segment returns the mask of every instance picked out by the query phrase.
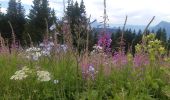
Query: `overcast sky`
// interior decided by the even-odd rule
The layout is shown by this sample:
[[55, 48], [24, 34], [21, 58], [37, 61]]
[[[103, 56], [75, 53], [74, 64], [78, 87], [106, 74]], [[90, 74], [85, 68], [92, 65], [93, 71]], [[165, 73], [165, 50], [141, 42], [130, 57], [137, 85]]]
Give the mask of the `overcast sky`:
[[[152, 25], [158, 24], [161, 21], [169, 21], [170, 23], [170, 0], [106, 0], [107, 4], [107, 12], [109, 19], [109, 23], [116, 24], [123, 24], [124, 20], [126, 15], [128, 15], [128, 22], [126, 23], [133, 25], [146, 25], [153, 16], [156, 16], [156, 18], [153, 24]], [[89, 16], [91, 13], [92, 19], [97, 19], [99, 22], [102, 21], [103, 11], [103, 0], [84, 0], [86, 7], [87, 16]], [[57, 17], [59, 17], [63, 16], [63, 1], [61, 0], [49, 0], [50, 2], [50, 7], [55, 9], [56, 11]], [[32, 0], [21, 0], [28, 13], [29, 11], [30, 5], [32, 5]], [[2, 6], [2, 11], [5, 12], [8, 5], [8, 1], [10, 0], [0, 0], [1, 8]], [[82, 0], [76, 0], [80, 2]], [[66, 2], [68, 1], [66, 0], [65, 0]]]

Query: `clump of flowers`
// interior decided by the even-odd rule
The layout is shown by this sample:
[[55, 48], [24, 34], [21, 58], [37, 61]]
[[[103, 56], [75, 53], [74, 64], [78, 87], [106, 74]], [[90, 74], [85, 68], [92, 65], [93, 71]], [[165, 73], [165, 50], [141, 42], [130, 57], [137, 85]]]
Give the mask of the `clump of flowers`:
[[54, 47], [54, 43], [49, 41], [42, 43], [40, 43], [40, 47], [42, 48], [42, 52], [41, 50], [42, 55], [46, 56], [50, 56], [50, 53], [53, 47]]
[[99, 36], [98, 45], [99, 46], [103, 47], [103, 50], [106, 52], [110, 52], [111, 48], [110, 47], [112, 40], [110, 37], [110, 34], [106, 34], [102, 35], [100, 38]]
[[33, 47], [26, 49], [26, 58], [37, 61], [39, 58], [40, 57], [42, 56], [41, 51], [41, 49], [36, 47]]
[[101, 53], [103, 52], [103, 48], [101, 46], [97, 45], [93, 46], [93, 48], [94, 49], [91, 53], [91, 55]]
[[144, 65], [145, 65], [145, 66], [149, 64], [149, 60], [147, 56], [142, 54], [136, 54], [133, 60], [133, 63], [134, 67], [140, 67]]
[[33, 69], [31, 69], [26, 66], [24, 67], [20, 70], [16, 71], [14, 75], [10, 77], [12, 78], [9, 79], [14, 80], [21, 80], [25, 79], [30, 76], [37, 77], [37, 80], [40, 81], [44, 82], [52, 80], [51, 79], [51, 77], [49, 76], [51, 76], [49, 72], [47, 71], [37, 71]]
[[83, 65], [82, 68], [82, 72], [84, 80], [85, 79], [89, 78], [93, 80], [94, 80], [97, 73], [98, 72], [92, 64], [86, 64], [88, 65]]
[[61, 52], [65, 52], [66, 54], [68, 47], [66, 44], [61, 44], [63, 45], [59, 45], [56, 49], [56, 50], [58, 53]]
[[127, 57], [124, 52], [115, 52], [113, 56], [113, 64], [116, 66], [121, 66], [126, 65], [128, 61]]
[[38, 80], [43, 82], [46, 81], [50, 81], [51, 80], [50, 73], [47, 71], [37, 71]]
[[26, 50], [26, 55], [25, 53], [26, 57], [26, 58], [37, 61], [37, 59], [38, 61], [40, 57], [43, 56], [50, 56], [51, 51], [54, 46], [54, 43], [52, 42], [43, 42], [45, 43], [40, 43], [40, 47], [31, 47], [27, 49]]
[[28, 76], [32, 71], [26, 66], [24, 67], [20, 70], [16, 71], [14, 75], [10, 77], [12, 78], [9, 79], [14, 80], [22, 80], [27, 78]]

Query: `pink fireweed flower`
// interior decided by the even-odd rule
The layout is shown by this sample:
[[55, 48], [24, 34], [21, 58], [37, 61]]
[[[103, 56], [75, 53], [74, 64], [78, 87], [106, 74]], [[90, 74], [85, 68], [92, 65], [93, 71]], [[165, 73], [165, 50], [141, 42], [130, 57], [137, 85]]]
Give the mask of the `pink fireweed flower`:
[[122, 66], [127, 64], [128, 62], [128, 60], [124, 52], [115, 52], [113, 56], [113, 64], [117, 66]]
[[139, 67], [145, 65], [145, 66], [149, 64], [149, 59], [146, 55], [140, 54], [136, 54], [133, 60], [133, 63], [134, 67]]
[[112, 40], [110, 36], [110, 34], [105, 34], [101, 36], [100, 35], [98, 42], [98, 46], [99, 46], [103, 47], [105, 52], [107, 52], [111, 51], [111, 48], [110, 48]]

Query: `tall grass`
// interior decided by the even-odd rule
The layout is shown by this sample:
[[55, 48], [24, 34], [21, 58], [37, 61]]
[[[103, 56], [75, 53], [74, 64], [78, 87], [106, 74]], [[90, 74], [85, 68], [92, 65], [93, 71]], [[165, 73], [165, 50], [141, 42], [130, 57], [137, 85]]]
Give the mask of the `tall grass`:
[[[136, 53], [133, 57], [129, 52], [125, 55], [123, 48], [123, 31], [122, 34], [120, 44], [120, 50], [111, 52], [110, 47], [110, 38], [105, 34], [102, 34], [101, 38], [99, 38], [99, 43], [94, 47], [94, 51], [90, 52], [88, 50], [88, 32], [87, 35], [87, 41], [85, 50], [84, 54], [79, 52], [79, 41], [78, 42], [78, 46], [75, 50], [72, 45], [72, 35], [69, 29], [68, 23], [63, 23], [63, 33], [67, 33], [64, 36], [64, 40], [68, 47], [67, 52], [60, 50], [60, 45], [57, 44], [55, 39], [54, 47], [50, 47], [50, 51], [44, 51], [47, 55], [39, 57], [40, 53], [39, 50], [34, 51], [32, 56], [36, 56], [36, 59], [28, 59], [26, 50], [24, 49], [22, 50], [15, 48], [15, 50], [10, 52], [6, 51], [8, 46], [3, 45], [3, 47], [1, 43], [0, 52], [0, 100], [56, 100], [170, 100], [170, 60], [169, 56], [164, 56], [166, 55], [160, 41], [154, 39], [154, 35], [143, 36], [143, 43], [136, 46]], [[19, 80], [10, 79], [12, 75], [13, 76], [16, 71], [21, 70], [25, 66], [31, 70], [31, 74], [27, 77], [23, 79]], [[43, 81], [37, 80], [38, 77], [36, 71], [48, 71], [50, 74], [50, 81]], [[106, 5], [104, 4], [105, 9], [104, 12], [104, 33], [105, 33], [106, 29], [106, 22], [107, 18], [106, 9]], [[48, 28], [47, 30], [44, 46], [48, 41]], [[13, 36], [13, 42], [15, 45], [15, 35], [12, 30]], [[33, 44], [29, 35], [31, 46], [33, 48]], [[127, 19], [127, 16], [126, 18], [123, 30], [124, 31]], [[152, 21], [147, 25], [146, 30], [150, 24], [154, 20], [150, 20]], [[49, 48], [47, 43], [45, 50]], [[2, 44], [2, 39], [0, 35], [0, 41]], [[82, 39], [78, 35], [78, 40]], [[12, 25], [9, 23], [12, 29]], [[81, 32], [77, 32], [80, 35]]]
[[[21, 99], [43, 99], [66, 100], [111, 100], [109, 99], [120, 100], [167, 100], [169, 99], [170, 87], [169, 81], [170, 75], [169, 62], [160, 62], [156, 61], [148, 65], [134, 68], [131, 60], [127, 64], [120, 67], [114, 67], [114, 64], [109, 65], [112, 66], [108, 73], [104, 71], [104, 67], [109, 67], [109, 66], [105, 66], [101, 64], [98, 69], [98, 73], [95, 75], [95, 79], [89, 78], [84, 79], [81, 72], [81, 67], [79, 66], [80, 70], [79, 71], [79, 76], [77, 76], [76, 61], [71, 53], [67, 52], [67, 53], [60, 54], [49, 58], [44, 57], [37, 61], [30, 61], [23, 59], [19, 56], [14, 54], [6, 55], [0, 55], [0, 72], [1, 70], [0, 77], [1, 81], [0, 82], [0, 99], [12, 99], [16, 100]], [[41, 82], [35, 79], [37, 77], [29, 77], [23, 80], [10, 80], [10, 77], [14, 74], [16, 70], [20, 69], [24, 66], [28, 66], [30, 68], [45, 70], [50, 71], [52, 78], [49, 82]], [[55, 84], [53, 80], [58, 80], [59, 82]], [[100, 59], [102, 58], [97, 58]]]

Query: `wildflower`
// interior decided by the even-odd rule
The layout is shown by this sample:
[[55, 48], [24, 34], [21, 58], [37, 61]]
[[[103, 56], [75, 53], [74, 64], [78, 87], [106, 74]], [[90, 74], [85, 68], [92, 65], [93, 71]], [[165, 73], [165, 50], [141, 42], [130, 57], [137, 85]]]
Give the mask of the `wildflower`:
[[59, 80], [54, 80], [54, 84], [58, 84], [59, 82]]
[[44, 50], [40, 53], [42, 53], [42, 55], [46, 56], [50, 56], [50, 51], [46, 50]]
[[128, 61], [126, 56], [125, 56], [124, 52], [115, 52], [113, 56], [113, 64], [115, 64], [117, 66], [118, 65], [122, 66], [128, 63], [126, 62]]
[[148, 57], [147, 57], [144, 55], [140, 54], [136, 54], [134, 58], [133, 63], [135, 67], [139, 67], [143, 65], [148, 65], [149, 64], [149, 60]]
[[40, 43], [40, 47], [43, 47], [44, 45], [44, 43]]
[[56, 50], [58, 52], [62, 52], [62, 51], [66, 53], [68, 48], [69, 47], [65, 44], [61, 44], [63, 45], [59, 45], [58, 49], [57, 47]]
[[16, 71], [14, 75], [10, 77], [12, 78], [9, 79], [14, 80], [22, 80], [28, 77], [28, 74], [31, 73], [30, 69], [25, 66], [26, 67], [24, 67], [20, 70]]
[[50, 73], [47, 71], [37, 71], [38, 80], [41, 81], [50, 81], [52, 79], [50, 77]]
[[40, 58], [38, 57], [41, 57], [41, 53], [40, 52], [36, 52], [31, 54], [32, 55], [32, 59], [36, 61]]
[[86, 65], [82, 66], [82, 73], [84, 78], [90, 78], [94, 80], [95, 79], [95, 75], [96, 75], [98, 71], [94, 68], [94, 66], [90, 64], [91, 65]]
[[41, 55], [41, 51], [40, 53], [41, 49], [36, 47], [32, 47], [27, 49], [26, 50], [26, 57], [27, 59], [36, 60], [34, 61], [38, 60]]
[[40, 48], [32, 47], [27, 49], [26, 48], [26, 52], [33, 52], [31, 51], [37, 52], [41, 50]]
[[105, 34], [99, 38], [98, 45], [103, 47], [103, 48], [105, 52], [109, 52], [111, 50], [110, 47], [112, 40], [113, 39], [111, 39], [109, 34]]
[[66, 52], [68, 48], [67, 45], [63, 44], [64, 45], [61, 45], [62, 50], [65, 52]]
[[160, 54], [164, 54], [165, 52], [165, 48], [164, 47], [160, 47], [159, 50]]

